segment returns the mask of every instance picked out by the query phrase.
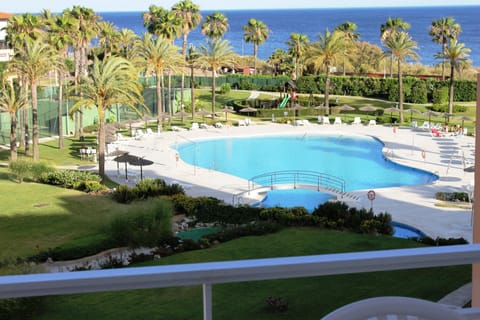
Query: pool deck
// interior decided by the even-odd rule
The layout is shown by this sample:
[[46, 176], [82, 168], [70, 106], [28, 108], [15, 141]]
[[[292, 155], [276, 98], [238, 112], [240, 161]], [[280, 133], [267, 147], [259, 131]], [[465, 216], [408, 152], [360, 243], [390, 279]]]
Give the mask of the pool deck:
[[[384, 155], [397, 163], [429, 171], [439, 175], [440, 179], [433, 184], [414, 186], [374, 189], [377, 198], [373, 201], [373, 208], [376, 213], [387, 212], [392, 215], [393, 220], [417, 228], [433, 238], [462, 237], [472, 242], [471, 209], [458, 207], [441, 207], [435, 197], [435, 192], [466, 192], [474, 179], [474, 173], [463, 170], [473, 164], [475, 138], [466, 136], [434, 137], [427, 131], [413, 130], [409, 128], [399, 128], [395, 133], [391, 126], [378, 125], [374, 126], [354, 125], [320, 125], [312, 123], [304, 126], [294, 126], [285, 124], [261, 123], [256, 125], [164, 132], [143, 137], [137, 140], [128, 139], [108, 145], [108, 152], [118, 149], [154, 161], [153, 165], [143, 167], [143, 177], [161, 178], [170, 183], [178, 183], [184, 186], [187, 194], [193, 196], [212, 196], [223, 200], [228, 203], [246, 203], [258, 201], [258, 195], [248, 194], [248, 184], [246, 180], [209, 169], [191, 166], [176, 158], [177, 152], [171, 147], [177, 144], [200, 139], [230, 137], [250, 137], [274, 134], [294, 134], [298, 135], [311, 134], [328, 134], [374, 136], [384, 142]], [[120, 163], [119, 170], [111, 157], [106, 160], [106, 172], [108, 176], [119, 183], [133, 185], [138, 178], [133, 176], [125, 180], [124, 164]], [[368, 189], [349, 193], [352, 197], [341, 199], [351, 206], [370, 208], [371, 202], [367, 197]], [[132, 169], [138, 175], [139, 167], [128, 166], [129, 173]]]

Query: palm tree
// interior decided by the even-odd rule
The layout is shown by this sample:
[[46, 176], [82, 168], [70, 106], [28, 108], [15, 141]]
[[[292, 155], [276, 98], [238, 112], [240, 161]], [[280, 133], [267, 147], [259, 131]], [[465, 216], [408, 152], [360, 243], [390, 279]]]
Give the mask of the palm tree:
[[[87, 51], [91, 40], [98, 35], [98, 23], [100, 19], [92, 9], [80, 6], [73, 6], [73, 8], [64, 10], [64, 14], [68, 16], [72, 21], [72, 29], [70, 30], [73, 41], [73, 48], [75, 67], [75, 78], [74, 76], [75, 85], [77, 85], [81, 76], [87, 76]], [[77, 114], [75, 114], [75, 135], [80, 137], [83, 133], [83, 119], [80, 107]]]
[[117, 39], [119, 48], [119, 55], [129, 60], [133, 58], [132, 53], [132, 49], [135, 42], [139, 37], [135, 34], [135, 32], [130, 29], [124, 28], [123, 27], [120, 31]]
[[455, 70], [459, 71], [460, 67], [467, 61], [469, 60], [468, 57], [471, 50], [468, 48], [466, 48], [464, 43], [458, 43], [456, 39], [452, 39], [449, 46], [447, 46], [443, 55], [447, 60], [450, 66], [449, 96], [449, 113], [453, 114], [454, 87], [454, 82]]
[[141, 115], [138, 105], [144, 107], [142, 92], [142, 87], [138, 79], [138, 73], [133, 64], [123, 58], [112, 56], [100, 61], [95, 58], [88, 77], [83, 77], [81, 82], [78, 87], [78, 91], [73, 95], [73, 99], [76, 101], [69, 111], [70, 115], [83, 106], [90, 108], [96, 108], [98, 113], [98, 146], [99, 174], [103, 179], [105, 175], [105, 111], [115, 105], [120, 104], [127, 106], [138, 114]]
[[343, 74], [345, 77], [346, 73], [346, 57], [348, 54], [348, 48], [352, 46], [355, 41], [356, 40], [360, 39], [360, 34], [356, 32], [357, 28], [357, 26], [354, 22], [347, 21], [347, 22], [340, 24], [334, 29], [340, 32], [341, 32], [344, 38], [344, 42], [343, 65]]
[[215, 112], [216, 94], [216, 72], [224, 65], [233, 63], [234, 51], [228, 40], [216, 39], [212, 40], [208, 39], [207, 44], [200, 47], [198, 52], [199, 54], [197, 61], [199, 65], [210, 68], [212, 77], [212, 116]]
[[312, 64], [315, 70], [325, 70], [326, 74], [325, 87], [325, 100], [326, 114], [329, 115], [329, 99], [330, 77], [330, 68], [336, 64], [339, 56], [343, 50], [343, 43], [344, 41], [341, 33], [337, 31], [330, 33], [327, 29], [324, 34], [320, 34], [318, 42], [313, 43], [308, 54], [307, 62]]
[[44, 77], [47, 72], [59, 68], [62, 62], [54, 49], [47, 43], [43, 39], [39, 38], [33, 42], [27, 42], [24, 48], [16, 54], [13, 60], [13, 68], [17, 71], [21, 78], [25, 79], [29, 85], [31, 92], [32, 118], [32, 126], [33, 132], [32, 136], [33, 150], [33, 160], [39, 160], [39, 138], [38, 115], [37, 87], [40, 79]]
[[[410, 24], [404, 21], [403, 20], [403, 19], [398, 17], [394, 18], [389, 17], [386, 22], [386, 23], [381, 25], [380, 29], [381, 35], [381, 41], [384, 43], [391, 37], [396, 33], [407, 30], [410, 28]], [[393, 77], [393, 56], [390, 56], [390, 77]]]
[[308, 47], [309, 43], [309, 39], [307, 35], [295, 33], [291, 33], [290, 38], [286, 43], [289, 47], [289, 54], [293, 57], [295, 62], [294, 65], [294, 72], [295, 80], [298, 79], [298, 74], [299, 64], [302, 60]]
[[243, 26], [244, 34], [244, 40], [248, 43], [253, 43], [254, 47], [254, 75], [257, 71], [256, 65], [258, 50], [258, 46], [264, 43], [268, 39], [269, 35], [269, 30], [267, 26], [264, 22], [252, 18], [248, 21], [247, 25]]
[[187, 52], [187, 59], [186, 61], [187, 65], [190, 69], [190, 82], [191, 98], [191, 102], [192, 120], [194, 119], [195, 113], [195, 103], [194, 82], [194, 72], [195, 68], [198, 64], [197, 61], [199, 56], [198, 52], [194, 46], [192, 45], [191, 44]]
[[[73, 40], [69, 32], [72, 27], [71, 19], [64, 14], [51, 16], [49, 11], [45, 10], [43, 15], [45, 23], [48, 27], [48, 41], [57, 51], [62, 59], [66, 61], [68, 48], [72, 41]], [[64, 69], [60, 68], [56, 72], [58, 76], [58, 133], [59, 139], [58, 145], [59, 149], [63, 149], [64, 145], [63, 130], [63, 89]]]
[[102, 22], [98, 22], [98, 43], [103, 49], [103, 57], [114, 54], [118, 45], [117, 38], [118, 40], [119, 34], [117, 28], [113, 23], [104, 21], [100, 21]]
[[446, 58], [443, 54], [447, 51], [448, 41], [456, 39], [461, 32], [461, 28], [460, 24], [456, 23], [454, 17], [443, 17], [443, 18], [433, 21], [430, 27], [429, 35], [432, 37], [432, 41], [441, 44], [442, 48], [441, 53], [442, 51], [442, 80], [445, 80], [445, 70]]
[[16, 136], [17, 126], [17, 112], [20, 110], [29, 106], [29, 102], [26, 94], [24, 90], [17, 84], [16, 85], [11, 81], [5, 81], [0, 89], [0, 112], [8, 112], [10, 116], [10, 160], [13, 161], [17, 159], [17, 140]]
[[398, 90], [399, 98], [400, 118], [400, 122], [404, 122], [403, 107], [403, 86], [402, 71], [401, 67], [403, 62], [405, 62], [407, 58], [417, 59], [418, 55], [415, 51], [417, 48], [417, 44], [410, 36], [407, 32], [401, 31], [393, 34], [386, 40], [385, 45], [388, 49], [386, 53], [397, 60], [398, 66]]
[[[182, 51], [184, 59], [184, 62], [186, 62], [187, 48], [187, 40], [188, 34], [200, 24], [202, 17], [199, 6], [195, 4], [189, 0], [182, 0], [176, 4], [172, 8], [172, 12], [178, 17], [181, 22], [181, 32], [183, 36], [182, 47]], [[184, 105], [184, 70], [182, 67], [181, 82], [181, 104]]]
[[228, 18], [222, 13], [218, 12], [214, 12], [214, 13], [206, 17], [206, 19], [201, 27], [201, 32], [205, 35], [211, 39], [218, 39], [223, 37], [223, 36], [229, 28]]
[[142, 39], [137, 41], [134, 48], [135, 52], [141, 60], [147, 75], [150, 71], [154, 73], [156, 77], [156, 91], [157, 103], [158, 123], [161, 124], [161, 113], [165, 112], [163, 75], [165, 70], [176, 70], [183, 62], [182, 56], [178, 52], [179, 48], [171, 44], [171, 41], [161, 36], [154, 38], [148, 33], [145, 33]]
[[286, 51], [282, 49], [276, 49], [267, 60], [267, 61], [271, 66], [273, 70], [274, 75], [284, 74], [289, 73], [287, 74], [291, 74], [294, 69], [292, 66], [291, 59], [292, 59], [291, 55], [288, 55]]

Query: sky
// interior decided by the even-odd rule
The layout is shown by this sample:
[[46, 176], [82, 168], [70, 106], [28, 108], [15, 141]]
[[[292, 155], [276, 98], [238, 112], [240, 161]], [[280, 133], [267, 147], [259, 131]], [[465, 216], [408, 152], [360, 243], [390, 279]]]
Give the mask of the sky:
[[[383, 6], [422, 6], [465, 5], [480, 5], [480, 0], [458, 0], [454, 1], [450, 0], [390, 0], [386, 1], [372, 0], [336, 0], [332, 1], [306, 0], [199, 0], [192, 0], [195, 4], [199, 5], [201, 10], [226, 10], [249, 9], [283, 9], [306, 8], [376, 7]], [[20, 13], [28, 12], [33, 13], [39, 12], [43, 9], [47, 8], [54, 12], [60, 12], [66, 8], [70, 8], [74, 5], [78, 5], [90, 8], [97, 12], [114, 11], [146, 11], [151, 4], [154, 4], [168, 9], [180, 0], [75, 0], [49, 1], [27, 0], [3, 0], [0, 9], [1, 12]]]

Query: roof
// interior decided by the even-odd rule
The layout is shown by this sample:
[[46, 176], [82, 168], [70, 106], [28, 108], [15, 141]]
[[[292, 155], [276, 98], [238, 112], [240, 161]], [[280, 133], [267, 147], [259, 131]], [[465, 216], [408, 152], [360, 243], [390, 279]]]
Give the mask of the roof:
[[14, 15], [9, 13], [4, 12], [0, 12], [0, 20], [6, 20], [10, 17]]

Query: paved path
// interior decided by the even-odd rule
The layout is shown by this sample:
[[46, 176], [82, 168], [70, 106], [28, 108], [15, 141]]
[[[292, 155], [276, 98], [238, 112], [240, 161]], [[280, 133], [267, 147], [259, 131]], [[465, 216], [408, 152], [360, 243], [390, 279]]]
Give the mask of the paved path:
[[[436, 173], [441, 177], [436, 183], [427, 185], [376, 189], [375, 212], [389, 212], [394, 220], [418, 228], [431, 237], [463, 237], [469, 241], [472, 240], [471, 209], [438, 207], [435, 192], [465, 192], [474, 179], [473, 173], [465, 172], [463, 159], [473, 159], [473, 138], [464, 136], [433, 138], [428, 132], [414, 131], [408, 128], [402, 128], [394, 132], [389, 126], [317, 125], [296, 126], [270, 123], [244, 127], [234, 127], [175, 132], [165, 132], [138, 140], [121, 141], [109, 146], [109, 151], [118, 148], [154, 161], [153, 165], [144, 167], [144, 175], [152, 178], [159, 177], [167, 181], [180, 183], [185, 187], [187, 194], [194, 196], [213, 196], [232, 204], [234, 196], [249, 189], [246, 180], [233, 176], [207, 169], [191, 166], [176, 158], [177, 152], [172, 148], [177, 144], [198, 139], [239, 136], [252, 136], [272, 134], [330, 134], [369, 135], [377, 137], [385, 143], [384, 154], [396, 162]], [[135, 183], [125, 181], [122, 164], [118, 174], [116, 163], [110, 159], [106, 163], [106, 172], [114, 180], [120, 183]], [[360, 200], [344, 199], [350, 206], [370, 207], [370, 201], [366, 198], [367, 190], [354, 192]], [[245, 196], [241, 200], [246, 202], [259, 200]]]

